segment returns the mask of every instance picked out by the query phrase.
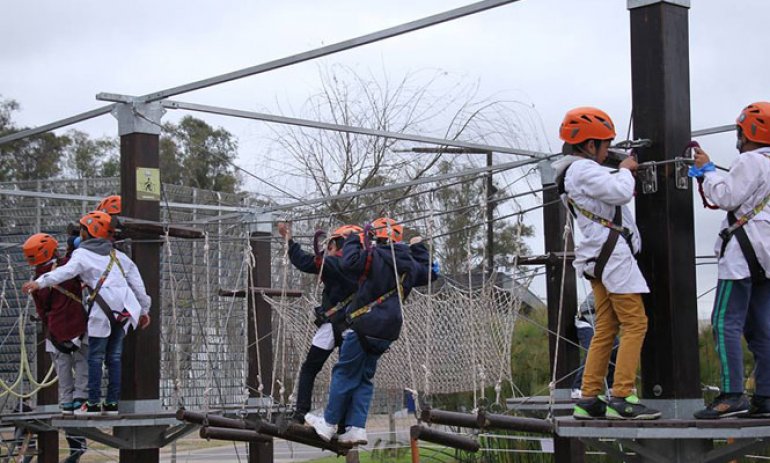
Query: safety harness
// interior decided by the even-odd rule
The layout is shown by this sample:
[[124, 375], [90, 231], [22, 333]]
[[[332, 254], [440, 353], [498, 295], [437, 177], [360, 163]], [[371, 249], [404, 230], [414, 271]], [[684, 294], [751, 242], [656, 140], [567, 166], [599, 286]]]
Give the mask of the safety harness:
[[119, 313], [117, 318], [108, 304], [99, 293], [105, 281], [116, 264], [125, 279], [125, 272], [117, 257], [115, 249], [110, 251], [110, 261], [97, 282], [96, 286], [92, 289], [87, 287], [90, 293], [86, 301], [87, 307], [87, 314], [89, 317], [95, 301], [99, 306], [107, 317], [111, 327], [121, 326], [131, 317], [125, 310]]
[[396, 284], [396, 287], [390, 290], [363, 306], [351, 312], [347, 317], [349, 323], [355, 319], [370, 312], [373, 308], [382, 303], [394, 294], [395, 294], [401, 290], [401, 287], [405, 278], [406, 274], [402, 274]]
[[[720, 252], [720, 260], [724, 255], [729, 241], [734, 235], [738, 243], [748, 265], [752, 281], [756, 283], [761, 282], [767, 279], [765, 271], [759, 261], [749, 238], [744, 228], [747, 223], [764, 209], [770, 201], [770, 194], [768, 194], [753, 208], [745, 214], [738, 218], [733, 211], [727, 212], [728, 227], [723, 229], [719, 232], [719, 236], [722, 240]], [[764, 154], [769, 160], [770, 155]]]
[[614, 217], [610, 220], [580, 206], [570, 197], [565, 188], [565, 180], [570, 164], [559, 177], [557, 187], [558, 192], [566, 197], [566, 206], [575, 219], [579, 213], [591, 221], [596, 223], [608, 229], [609, 233], [607, 239], [603, 244], [597, 257], [588, 259], [586, 263], [595, 262], [593, 275], [584, 272], [584, 276], [589, 280], [601, 280], [603, 272], [617, 244], [618, 238], [622, 236], [627, 243], [632, 255], [634, 252], [631, 238], [632, 236], [632, 231], [622, 225], [622, 210], [621, 206], [615, 206]]

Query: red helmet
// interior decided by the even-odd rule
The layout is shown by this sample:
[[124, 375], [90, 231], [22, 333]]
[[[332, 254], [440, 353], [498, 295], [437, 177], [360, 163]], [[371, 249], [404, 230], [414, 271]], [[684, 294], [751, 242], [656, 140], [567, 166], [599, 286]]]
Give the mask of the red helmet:
[[330, 241], [337, 238], [344, 237], [348, 234], [353, 233], [358, 235], [362, 243], [364, 239], [363, 233], [363, 229], [356, 225], [343, 225], [334, 230], [330, 237]]
[[111, 238], [113, 233], [112, 220], [111, 216], [104, 212], [98, 211], [94, 211], [88, 213], [80, 219], [79, 223], [87, 229], [90, 235], [94, 237], [107, 239]]
[[374, 234], [377, 239], [391, 239], [392, 241], [397, 243], [402, 241], [403, 237], [403, 226], [398, 224], [394, 219], [382, 217], [373, 221], [372, 224]]
[[99, 203], [96, 209], [98, 211], [104, 212], [111, 215], [119, 215], [122, 210], [121, 200], [121, 196], [117, 195], [113, 195], [105, 198]]
[[58, 241], [49, 234], [41, 233], [37, 233], [28, 238], [23, 245], [22, 248], [23, 253], [27, 261], [31, 265], [37, 265], [45, 263], [54, 258], [58, 247]]
[[770, 102], [757, 102], [749, 105], [742, 110], [736, 121], [742, 132], [747, 139], [753, 142], [765, 145], [770, 145]]
[[567, 112], [560, 127], [560, 138], [567, 143], [573, 145], [579, 144], [587, 140], [610, 140], [615, 138], [616, 134], [614, 125], [611, 119], [606, 113], [599, 109], [591, 107], [578, 107]]

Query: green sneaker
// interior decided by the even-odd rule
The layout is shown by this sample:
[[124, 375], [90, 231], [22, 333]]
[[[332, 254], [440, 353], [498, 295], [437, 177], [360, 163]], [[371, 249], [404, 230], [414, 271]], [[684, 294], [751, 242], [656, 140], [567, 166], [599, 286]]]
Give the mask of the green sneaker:
[[583, 399], [576, 403], [573, 409], [573, 418], [580, 420], [603, 419], [605, 418], [607, 404], [607, 400], [605, 396], [599, 395], [600, 396]]
[[639, 398], [634, 394], [624, 398], [617, 398], [613, 397], [609, 402], [606, 411], [606, 418], [616, 420], [652, 420], [660, 418], [662, 412], [647, 407], [640, 403]]

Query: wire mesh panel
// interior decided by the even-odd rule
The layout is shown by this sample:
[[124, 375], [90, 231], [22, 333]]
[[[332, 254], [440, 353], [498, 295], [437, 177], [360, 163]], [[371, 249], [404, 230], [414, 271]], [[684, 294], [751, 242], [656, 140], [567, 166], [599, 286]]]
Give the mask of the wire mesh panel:
[[[160, 393], [163, 406], [175, 408], [180, 402], [192, 407], [215, 406], [243, 403], [245, 397], [244, 382], [246, 359], [245, 300], [219, 297], [219, 288], [243, 288], [246, 282], [245, 256], [249, 253], [244, 222], [218, 210], [170, 207], [169, 203], [211, 206], [236, 206], [244, 203], [243, 196], [206, 191], [164, 184], [161, 202], [162, 221], [191, 224], [207, 232], [207, 239], [191, 240], [159, 238], [166, 244], [161, 247], [161, 376]], [[15, 379], [18, 374], [22, 351], [18, 329], [19, 313], [34, 313], [34, 308], [20, 291], [22, 281], [28, 279], [32, 271], [23, 259], [20, 246], [31, 234], [41, 231], [51, 234], [64, 244], [67, 238], [65, 231], [67, 224], [95, 207], [98, 203], [61, 197], [67, 195], [103, 197], [119, 191], [119, 179], [50, 180], [1, 184], [2, 189], [51, 193], [58, 198], [1, 195], [0, 200], [0, 250], [0, 289], [3, 295], [0, 311], [0, 378], [7, 382]], [[25, 327], [27, 355], [31, 362], [35, 359], [35, 324], [27, 323]], [[18, 403], [7, 394], [0, 397], [0, 412], [14, 408]], [[18, 386], [19, 391], [30, 391], [26, 382]]]

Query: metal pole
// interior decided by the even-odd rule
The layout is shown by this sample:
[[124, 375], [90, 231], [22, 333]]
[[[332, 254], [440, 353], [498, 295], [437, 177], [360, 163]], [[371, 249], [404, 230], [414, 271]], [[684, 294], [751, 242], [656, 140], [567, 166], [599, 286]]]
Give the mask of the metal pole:
[[[347, 133], [352, 133], [445, 146], [463, 148], [465, 153], [486, 153], [490, 151], [517, 155], [535, 158], [541, 158], [550, 154], [541, 152], [494, 145], [486, 145], [456, 140], [451, 140], [412, 134], [399, 133], [340, 124], [335, 124], [303, 119], [228, 108], [215, 106], [175, 101], [163, 101], [162, 105], [168, 109], [188, 110], [261, 121]], [[99, 94], [100, 99], [113, 100], [122, 100], [130, 97], [121, 95], [107, 94]], [[414, 152], [425, 152], [425, 150], [418, 151]], [[441, 151], [450, 152], [446, 149]]]
[[[556, 366], [556, 378], [564, 378], [557, 383], [554, 393], [559, 398], [569, 398], [573, 377], [569, 372], [574, 372], [579, 365], [579, 350], [573, 346], [578, 344], [577, 334], [573, 320], [577, 307], [576, 274], [570, 262], [559, 259], [546, 263], [548, 316], [548, 327], [551, 333], [558, 333], [559, 338], [549, 333], [549, 348], [551, 363], [551, 373]], [[558, 202], [547, 206], [543, 210], [545, 249], [546, 254], [569, 252], [575, 251], [571, 235], [565, 244], [564, 235], [566, 222], [571, 219], [563, 205]], [[576, 439], [554, 437], [555, 463], [582, 463], [584, 459], [584, 445]], [[542, 162], [540, 166], [543, 187], [555, 184], [555, 174], [549, 162]], [[549, 204], [559, 199], [559, 193], [554, 187], [543, 190], [543, 203]], [[558, 357], [555, 357], [557, 342], [559, 342]]]
[[[486, 245], [488, 264], [488, 271], [490, 276], [494, 274], [495, 268], [494, 239], [494, 205], [491, 199], [494, 193], [493, 176], [493, 171], [489, 169], [486, 181], [486, 205], [487, 233], [487, 245]], [[493, 165], [493, 152], [489, 151], [486, 154], [487, 167], [491, 169]]]
[[229, 73], [153, 93], [140, 97], [139, 102], [151, 102], [177, 95], [273, 70], [358, 47], [418, 30], [515, 2], [519, 0], [485, 0], [473, 4], [450, 10], [403, 24], [312, 50]]

